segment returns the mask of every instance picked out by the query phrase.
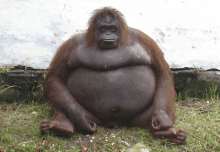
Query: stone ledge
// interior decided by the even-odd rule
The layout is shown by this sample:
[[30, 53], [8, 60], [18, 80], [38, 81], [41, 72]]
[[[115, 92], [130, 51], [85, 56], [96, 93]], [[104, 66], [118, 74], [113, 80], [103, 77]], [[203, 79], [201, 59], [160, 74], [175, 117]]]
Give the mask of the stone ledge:
[[[20, 65], [12, 67], [10, 72], [0, 74], [0, 99], [11, 102], [22, 98], [30, 100], [38, 100], [45, 95], [42, 89], [42, 84], [44, 80], [44, 75], [46, 71], [45, 69], [36, 69], [29, 67], [27, 67]], [[217, 93], [220, 93], [220, 70], [215, 69], [203, 70], [198, 70], [191, 68], [184, 68], [182, 69], [171, 69], [174, 75], [174, 79], [175, 87], [177, 94], [181, 93], [181, 95], [187, 94], [187, 96], [192, 97], [197, 97], [204, 98], [205, 94], [204, 90], [210, 87], [213, 83], [218, 86]]]
[[220, 70], [215, 69], [203, 70], [197, 70], [192, 68], [188, 68], [186, 69], [181, 69], [175, 70], [177, 69], [172, 69], [173, 75], [174, 73], [174, 78], [175, 88], [177, 93], [186, 94], [190, 97], [195, 97], [204, 98], [205, 94], [205, 89], [209, 89], [213, 83], [214, 84], [217, 86], [217, 91], [215, 92], [220, 94]]
[[42, 90], [42, 84], [44, 80], [43, 76], [46, 71], [47, 70], [41, 69], [34, 69], [30, 67], [27, 67], [19, 65], [12, 68], [11, 68], [10, 72], [2, 73], [0, 75], [0, 99], [11, 102], [18, 99], [27, 99], [32, 100], [41, 98], [44, 94]]

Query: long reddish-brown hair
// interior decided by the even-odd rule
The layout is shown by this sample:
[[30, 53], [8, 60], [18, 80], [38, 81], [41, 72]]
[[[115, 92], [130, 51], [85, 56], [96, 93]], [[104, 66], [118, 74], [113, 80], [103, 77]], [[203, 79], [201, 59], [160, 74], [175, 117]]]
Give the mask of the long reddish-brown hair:
[[115, 16], [115, 18], [119, 21], [121, 30], [121, 36], [122, 36], [119, 41], [120, 42], [120, 46], [123, 46], [125, 43], [127, 38], [126, 35], [127, 25], [123, 14], [115, 9], [110, 7], [103, 7], [105, 8], [98, 9], [94, 11], [92, 17], [90, 18], [88, 23], [89, 25], [86, 35], [86, 38], [87, 44], [89, 47], [94, 45], [95, 43], [95, 37], [94, 39], [95, 31], [95, 27], [97, 20], [106, 16], [107, 15], [111, 16]]

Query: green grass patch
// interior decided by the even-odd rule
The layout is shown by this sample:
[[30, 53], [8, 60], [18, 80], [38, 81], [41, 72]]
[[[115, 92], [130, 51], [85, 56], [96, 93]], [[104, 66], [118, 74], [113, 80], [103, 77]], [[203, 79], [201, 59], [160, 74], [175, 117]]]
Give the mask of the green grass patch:
[[110, 152], [129, 151], [130, 148], [135, 147], [135, 151], [142, 149], [147, 149], [153, 152], [162, 151], [180, 152], [193, 151], [193, 152], [200, 151], [220, 151], [220, 101], [211, 101], [209, 102], [195, 98], [189, 98], [186, 100], [180, 100], [175, 103], [176, 109], [176, 127], [185, 129], [188, 133], [187, 143], [184, 145], [180, 145], [171, 143], [166, 139], [160, 139], [152, 137], [148, 130], [141, 128], [133, 127], [129, 128], [127, 127], [117, 127], [112, 129], [103, 127], [98, 127], [98, 133], [91, 135], [84, 135], [77, 133], [69, 138], [63, 138], [50, 135], [41, 135], [40, 130], [40, 124], [43, 118], [52, 119], [52, 117], [49, 112], [50, 111], [50, 107], [47, 102], [42, 103], [36, 102], [25, 103], [27, 102], [12, 103], [8, 104], [0, 101], [0, 151], [9, 152], [45, 152], [49, 151], [62, 152], [80, 152], [82, 149], [90, 151], [103, 151]]

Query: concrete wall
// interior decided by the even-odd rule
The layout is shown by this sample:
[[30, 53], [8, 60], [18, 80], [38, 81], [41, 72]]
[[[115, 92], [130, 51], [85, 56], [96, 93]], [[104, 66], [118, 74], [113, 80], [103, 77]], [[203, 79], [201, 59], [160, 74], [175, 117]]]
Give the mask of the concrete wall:
[[106, 6], [111, 6], [121, 11], [124, 15], [128, 25], [141, 30], [153, 38], [158, 44], [165, 54], [165, 57], [171, 67], [203, 67], [204, 69], [215, 68], [220, 69], [220, 23], [219, 16], [220, 12], [218, 0], [113, 0], [109, 1], [103, 0], [41, 0], [1, 0], [0, 7], [0, 66], [11, 64], [15, 65], [20, 64], [37, 68], [48, 68], [50, 62], [57, 48], [72, 35], [84, 31], [87, 27], [87, 21], [91, 16], [91, 12], [95, 9]]

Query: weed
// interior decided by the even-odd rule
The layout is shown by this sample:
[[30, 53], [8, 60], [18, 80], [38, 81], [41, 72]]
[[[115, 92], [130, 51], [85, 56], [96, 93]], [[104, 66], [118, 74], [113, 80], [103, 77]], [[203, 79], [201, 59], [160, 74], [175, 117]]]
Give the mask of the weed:
[[207, 88], [209, 89], [205, 88], [205, 92], [204, 90], [205, 94], [205, 99], [206, 101], [210, 99], [213, 103], [214, 100], [219, 100], [219, 93], [217, 93], [218, 86], [213, 83], [212, 83], [210, 87]]

